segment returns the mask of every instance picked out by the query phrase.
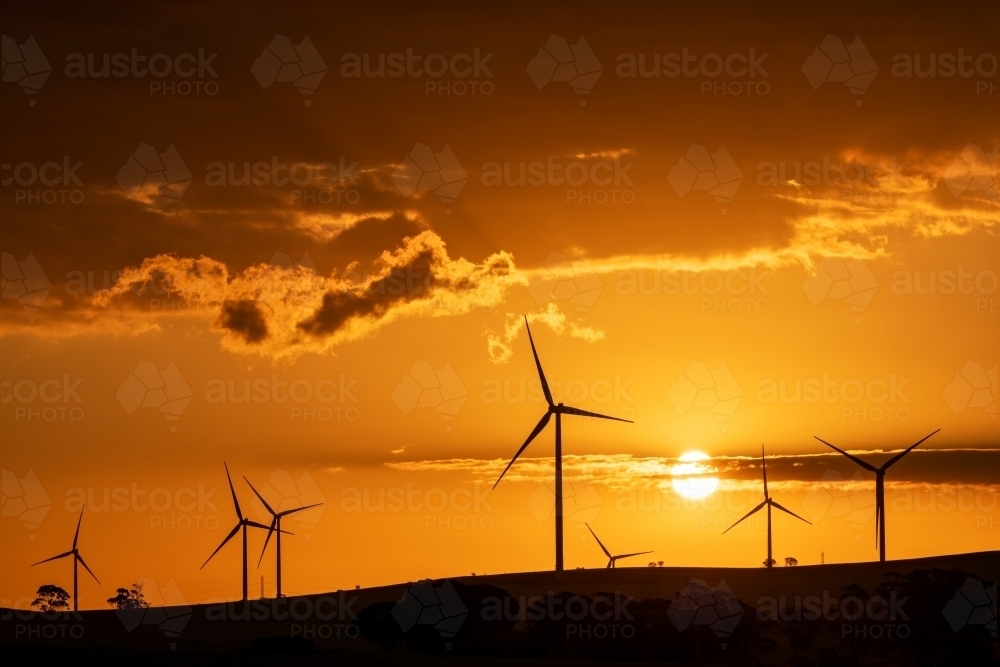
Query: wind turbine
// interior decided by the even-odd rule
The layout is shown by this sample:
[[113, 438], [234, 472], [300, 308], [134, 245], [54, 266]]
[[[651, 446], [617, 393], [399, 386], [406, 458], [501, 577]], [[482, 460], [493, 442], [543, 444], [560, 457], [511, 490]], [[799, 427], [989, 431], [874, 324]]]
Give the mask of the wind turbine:
[[83, 514], [85, 507], [81, 511], [71, 550], [66, 552], [35, 563], [32, 566], [70, 556], [73, 556], [74, 561], [73, 574], [73, 604], [74, 612], [78, 610], [78, 570], [77, 563], [81, 563], [84, 567], [99, 584], [101, 583], [86, 564], [79, 552], [77, 546]]
[[609, 558], [608, 564], [606, 569], [615, 569], [617, 560], [644, 554], [653, 553], [653, 551], [646, 551], [613, 556], [598, 538], [590, 526], [585, 523], [599, 545], [604, 552]]
[[238, 521], [233, 529], [199, 569], [203, 569], [219, 550], [242, 529], [243, 553], [242, 561], [243, 567], [242, 589], [244, 602], [248, 600], [248, 577], [247, 554], [247, 527], [254, 527], [262, 529], [267, 529], [268, 527], [243, 516], [231, 480], [228, 470], [228, 466], [224, 463]]
[[762, 444], [762, 466], [764, 497], [764, 501], [749, 512], [743, 517], [723, 532], [723, 535], [737, 525], [750, 516], [767, 506], [767, 556], [766, 567], [769, 568], [773, 567], [772, 545], [771, 508], [773, 507], [793, 516], [811, 525], [811, 523], [793, 512], [782, 506], [771, 498], [768, 491], [766, 475], [766, 463], [764, 453], [764, 447]]
[[937, 429], [933, 432], [884, 463], [881, 467], [877, 468], [863, 460], [844, 451], [816, 436], [815, 438], [853, 461], [863, 468], [876, 475], [876, 544], [880, 552], [880, 562], [886, 562], [886, 556], [885, 537], [886, 533], [885, 514], [885, 472], [895, 463], [912, 450], [941, 430]]
[[275, 512], [263, 497], [253, 486], [245, 476], [245, 480], [272, 516], [272, 520], [262, 551], [258, 565], [259, 567], [272, 533], [277, 531], [276, 546], [276, 566], [277, 570], [276, 579], [276, 597], [282, 597], [281, 590], [281, 533], [280, 522], [282, 517], [304, 510], [321, 505], [323, 503], [318, 503], [287, 510], [280, 512]]
[[555, 569], [558, 573], [563, 571], [563, 504], [562, 481], [562, 432], [561, 419], [562, 415], [573, 415], [606, 419], [632, 423], [631, 420], [622, 419], [599, 414], [564, 405], [563, 403], [555, 404], [541, 366], [526, 317], [525, 321], [534, 358], [544, 395], [548, 405], [547, 410], [493, 486], [494, 490], [506, 473], [525, 449], [546, 426], [555, 414], [555, 543], [556, 558]]

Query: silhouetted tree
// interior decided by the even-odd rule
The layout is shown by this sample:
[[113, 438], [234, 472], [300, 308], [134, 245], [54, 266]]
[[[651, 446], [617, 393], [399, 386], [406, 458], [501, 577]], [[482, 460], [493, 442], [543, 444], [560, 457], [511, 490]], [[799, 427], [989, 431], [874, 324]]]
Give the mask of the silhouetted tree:
[[767, 568], [771, 568], [778, 562], [774, 559], [765, 559], [763, 562], [763, 566]]
[[68, 601], [71, 596], [65, 590], [58, 586], [51, 584], [39, 586], [36, 593], [37, 597], [31, 604], [32, 607], [38, 607], [41, 612], [69, 611], [69, 606]]
[[140, 609], [149, 607], [149, 603], [144, 598], [142, 591], [143, 586], [141, 582], [134, 582], [131, 589], [121, 588], [116, 589], [117, 596], [107, 599], [108, 604], [113, 607], [119, 609]]
[[786, 568], [787, 567], [792, 567], [797, 565], [798, 564], [798, 560], [796, 558], [792, 557], [786, 557], [784, 560]]

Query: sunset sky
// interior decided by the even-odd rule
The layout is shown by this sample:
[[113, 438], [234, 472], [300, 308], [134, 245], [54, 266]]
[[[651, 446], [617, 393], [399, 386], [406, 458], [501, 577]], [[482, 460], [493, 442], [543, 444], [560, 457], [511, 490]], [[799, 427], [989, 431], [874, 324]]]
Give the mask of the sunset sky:
[[[470, 13], [469, 9], [285, 7], [268, 14], [174, 3], [139, 17], [126, 5], [104, 11], [7, 10], [3, 30], [0, 354], [3, 492], [0, 599], [23, 607], [43, 582], [72, 587], [70, 562], [30, 564], [69, 549], [82, 503], [87, 503], [79, 547], [101, 585], [81, 575], [81, 608], [104, 608], [117, 587], [145, 577], [188, 603], [240, 595], [240, 547], [236, 539], [198, 570], [236, 521], [222, 464], [228, 463], [242, 508], [256, 521], [269, 521], [243, 476], [275, 504], [325, 503], [284, 523], [284, 592], [302, 593], [454, 575], [548, 569], [553, 563], [552, 427], [535, 441], [494, 491], [491, 486], [545, 410], [522, 318], [526, 315], [557, 401], [635, 422], [564, 419], [567, 567], [604, 567], [605, 561], [585, 522], [616, 552], [656, 550], [633, 564], [758, 566], [765, 555], [766, 523], [749, 521], [723, 537], [721, 532], [762, 500], [759, 454], [766, 446], [771, 494], [815, 525], [775, 516], [775, 558], [820, 563], [875, 559], [874, 477], [814, 439], [815, 435], [874, 462], [942, 429], [887, 473], [889, 559], [1000, 548], [1000, 431], [997, 419], [1000, 249], [997, 156], [1000, 110], [996, 3], [971, 3], [962, 20], [890, 7], [881, 15], [845, 5], [821, 10], [799, 3], [772, 17], [747, 8], [683, 3]], [[273, 546], [256, 569], [264, 533], [251, 533], [251, 594], [274, 591]]]

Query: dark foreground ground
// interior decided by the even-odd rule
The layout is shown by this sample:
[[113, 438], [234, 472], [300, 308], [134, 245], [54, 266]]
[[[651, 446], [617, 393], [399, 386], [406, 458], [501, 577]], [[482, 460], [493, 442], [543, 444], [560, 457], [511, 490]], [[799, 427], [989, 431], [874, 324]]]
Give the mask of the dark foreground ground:
[[911, 560], [786, 568], [630, 568], [526, 573], [445, 579], [284, 599], [137, 610], [46, 614], [0, 609], [0, 654], [18, 664], [87, 663], [162, 665], [356, 665], [369, 664], [499, 665], [621, 664], [864, 665], [994, 665], [1000, 663], [997, 645], [997, 585], [1000, 551]]

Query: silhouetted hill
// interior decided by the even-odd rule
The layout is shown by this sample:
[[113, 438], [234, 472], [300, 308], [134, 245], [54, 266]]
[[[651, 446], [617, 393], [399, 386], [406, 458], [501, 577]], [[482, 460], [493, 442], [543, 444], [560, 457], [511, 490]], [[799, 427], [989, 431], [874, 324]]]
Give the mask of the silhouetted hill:
[[605, 664], [652, 661], [670, 664], [852, 665], [857, 664], [974, 665], [996, 664], [996, 590], [1000, 551], [906, 560], [766, 569], [678, 567], [551, 571], [462, 577], [288, 598], [124, 611], [106, 610], [51, 614], [0, 609], [0, 643], [5, 655], [31, 660], [69, 658], [83, 651], [89, 659], [114, 662], [116, 658], [150, 664], [263, 664], [268, 656], [293, 656], [296, 664], [358, 664], [374, 661], [390, 664], [415, 658], [448, 665], [599, 661]]

